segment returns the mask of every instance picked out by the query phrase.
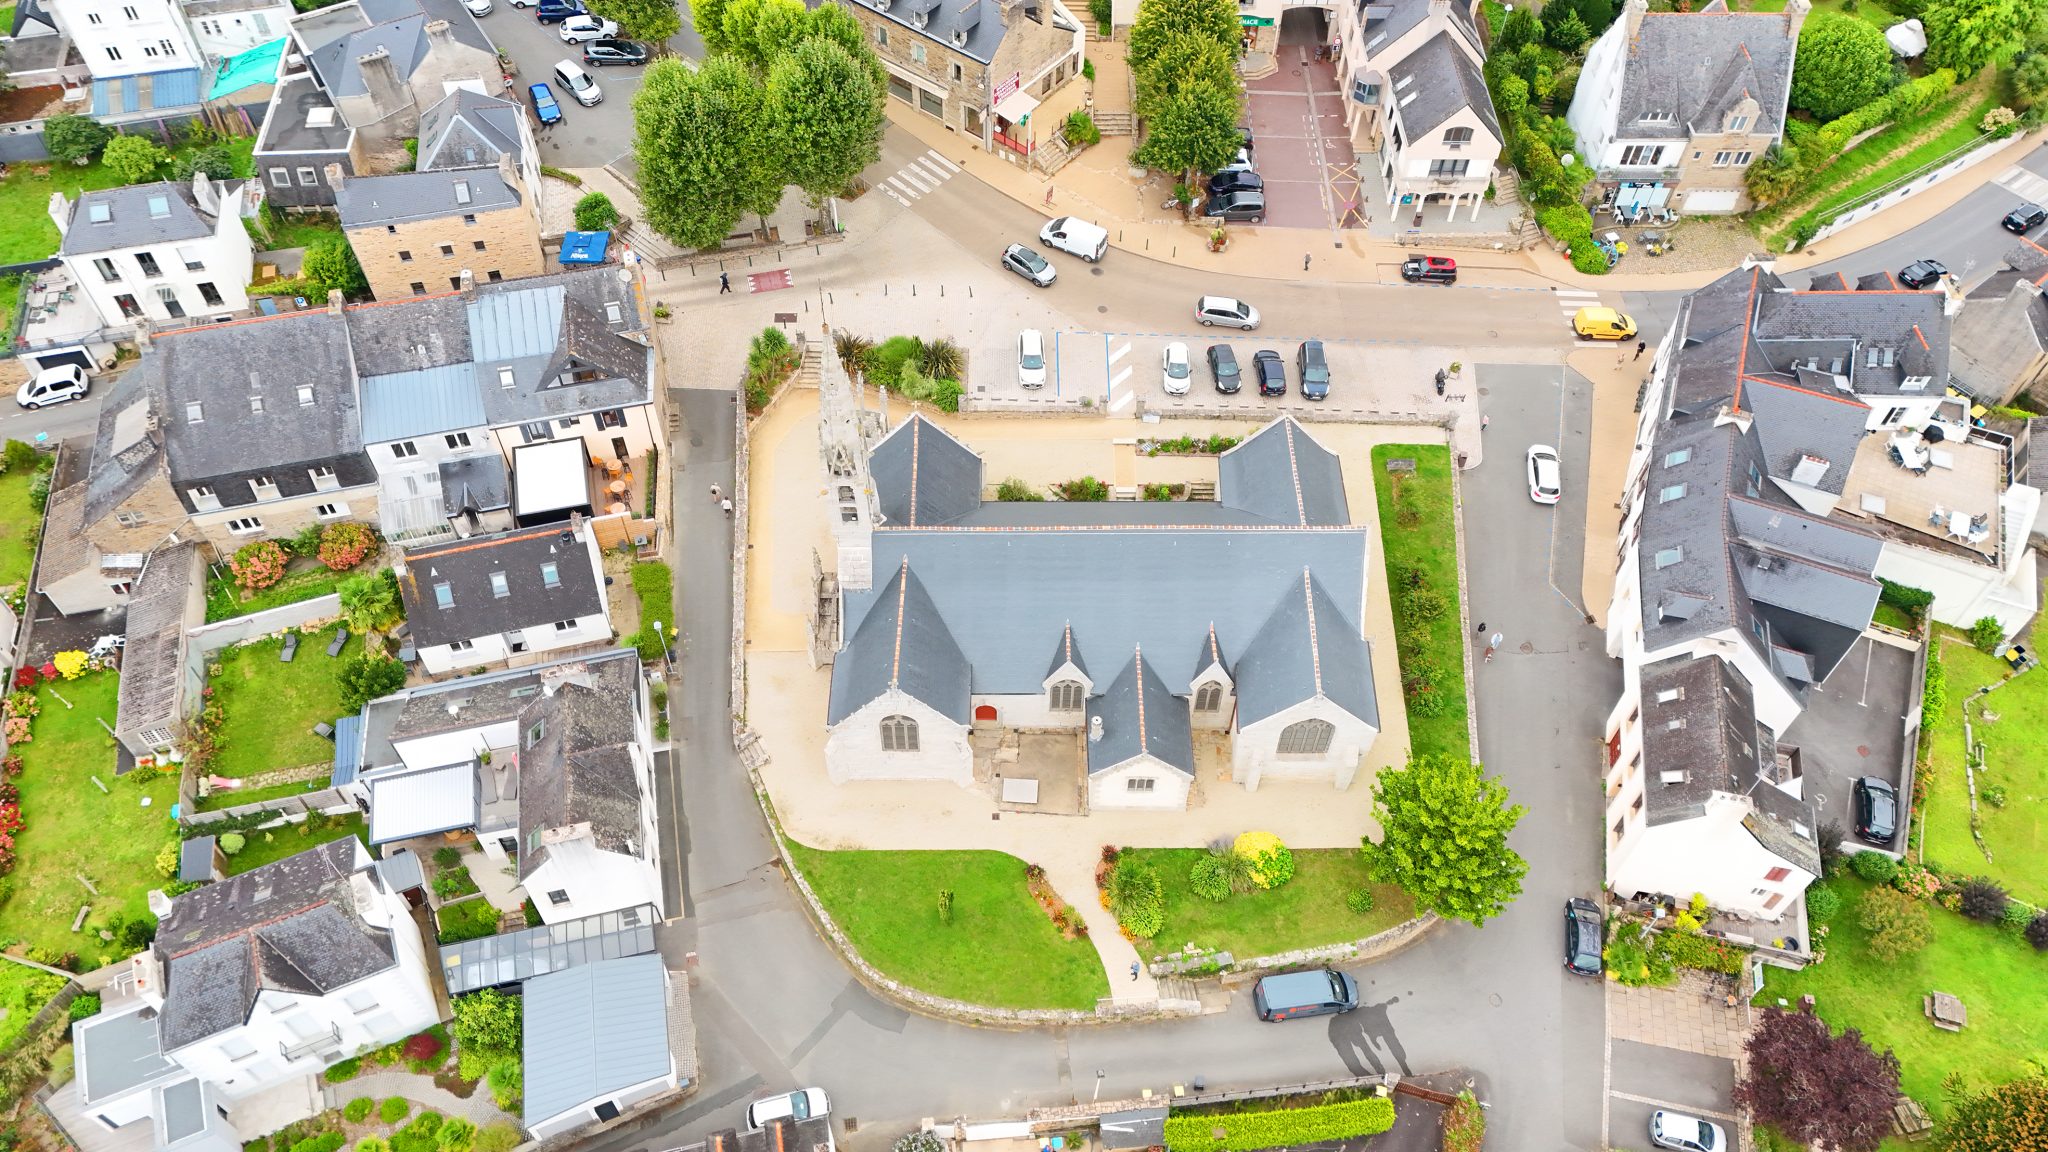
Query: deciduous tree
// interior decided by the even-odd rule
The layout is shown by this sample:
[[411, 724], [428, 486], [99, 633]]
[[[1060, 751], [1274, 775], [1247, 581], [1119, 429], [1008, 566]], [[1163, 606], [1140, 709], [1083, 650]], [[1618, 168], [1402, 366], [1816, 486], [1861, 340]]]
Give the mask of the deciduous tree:
[[1890, 1050], [1875, 1053], [1853, 1026], [1838, 1036], [1807, 1006], [1790, 1011], [1768, 1006], [1748, 1041], [1749, 1073], [1733, 1092], [1736, 1103], [1751, 1110], [1756, 1120], [1799, 1142], [1825, 1145], [1839, 1152], [1874, 1152], [1889, 1132], [1893, 1105], [1899, 1094], [1899, 1062]]
[[107, 142], [101, 156], [102, 163], [129, 184], [140, 183], [158, 179], [169, 158], [169, 153], [153, 140], [143, 136], [121, 135]]
[[643, 207], [648, 225], [680, 245], [696, 249], [720, 243], [748, 211], [771, 211], [782, 190], [768, 154], [766, 94], [758, 79], [735, 56], [714, 54], [694, 73], [679, 60], [660, 60], [646, 71], [634, 107]]
[[624, 37], [647, 41], [658, 46], [678, 33], [681, 27], [681, 20], [673, 0], [588, 0], [588, 10], [598, 17], [615, 21]]
[[884, 120], [880, 93], [874, 88], [873, 73], [837, 42], [821, 38], [804, 39], [775, 60], [768, 74], [767, 99], [775, 165], [785, 182], [800, 186], [816, 201], [843, 191], [860, 171], [879, 159], [879, 146]]
[[765, 73], [782, 53], [801, 40], [810, 29], [811, 21], [802, 0], [729, 0], [721, 17], [725, 49], [759, 72]]
[[2034, 18], [2034, 4], [2023, 5], [2017, 0], [1937, 0], [1927, 6], [1923, 19], [1928, 44], [1926, 63], [1931, 68], [1948, 68], [1964, 79], [1987, 65], [2008, 59], [2019, 47]]
[[1142, 0], [1128, 37], [1127, 59], [1133, 70], [1142, 70], [1156, 57], [1173, 35], [1191, 35], [1211, 40], [1225, 47], [1234, 60], [1240, 43], [1241, 27], [1237, 6], [1228, 0]]
[[82, 164], [97, 156], [113, 137], [112, 129], [83, 115], [61, 114], [45, 120], [44, 131], [45, 147], [53, 159], [64, 162]]
[[708, 55], [728, 51], [729, 47], [725, 40], [723, 20], [731, 0], [690, 0], [693, 27], [704, 44]]
[[1506, 18], [1501, 34], [1496, 40], [1491, 50], [1493, 54], [1514, 54], [1524, 46], [1536, 42], [1540, 37], [1542, 31], [1532, 6], [1525, 4], [1517, 6]]
[[1185, 85], [1171, 95], [1159, 99], [1149, 116], [1146, 139], [1134, 155], [1139, 163], [1171, 173], [1212, 172], [1233, 160], [1242, 141], [1236, 127], [1240, 105], [1235, 92], [1210, 82]]
[[2005, 1083], [1955, 1102], [1937, 1132], [1944, 1152], [2048, 1152], [2048, 1078], [2037, 1074]]
[[330, 236], [308, 247], [302, 262], [302, 277], [318, 284], [325, 290], [340, 290], [346, 295], [360, 296], [368, 293], [367, 279], [348, 240], [342, 236]]
[[1374, 813], [1383, 831], [1377, 846], [1367, 840], [1364, 851], [1377, 881], [1399, 885], [1415, 899], [1416, 908], [1481, 926], [1519, 895], [1528, 864], [1507, 844], [1507, 837], [1527, 809], [1508, 802], [1508, 790], [1498, 779], [1486, 776], [1479, 765], [1449, 755], [1414, 756], [1405, 767], [1382, 769], [1373, 787]]
[[1789, 102], [1823, 120], [1832, 119], [1881, 96], [1892, 84], [1892, 53], [1884, 35], [1877, 27], [1861, 19], [1834, 12], [1817, 11], [1804, 23], [1799, 37]]
[[1868, 946], [1873, 956], [1886, 964], [1922, 950], [1932, 938], [1926, 906], [1911, 897], [1888, 887], [1873, 887], [1862, 895], [1858, 909], [1859, 923], [1870, 935]]
[[1232, 55], [1228, 48], [1205, 36], [1175, 32], [1166, 37], [1159, 52], [1136, 76], [1136, 108], [1140, 115], [1150, 118], [1163, 100], [1190, 86], [1208, 85], [1236, 94], [1240, 84]]

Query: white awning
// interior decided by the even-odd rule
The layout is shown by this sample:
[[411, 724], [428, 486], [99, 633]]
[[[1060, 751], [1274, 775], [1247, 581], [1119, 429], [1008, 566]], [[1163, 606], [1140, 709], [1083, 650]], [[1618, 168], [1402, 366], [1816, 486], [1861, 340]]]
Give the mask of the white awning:
[[587, 457], [583, 442], [579, 437], [520, 446], [513, 451], [514, 515], [522, 517], [553, 511], [587, 507], [591, 505]]
[[367, 779], [370, 796], [370, 843], [374, 845], [435, 833], [474, 827], [480, 819], [478, 772], [473, 761], [422, 770], [403, 770]]
[[1020, 88], [998, 102], [994, 109], [995, 115], [1013, 124], [1021, 123], [1024, 119], [1034, 112], [1039, 105], [1038, 101]]

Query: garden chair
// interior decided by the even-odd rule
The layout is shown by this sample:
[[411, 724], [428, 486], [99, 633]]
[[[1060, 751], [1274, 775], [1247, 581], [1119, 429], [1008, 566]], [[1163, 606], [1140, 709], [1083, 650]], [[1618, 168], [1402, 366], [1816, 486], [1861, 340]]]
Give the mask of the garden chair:
[[312, 730], [316, 736], [330, 741], [334, 740], [335, 732], [333, 726], [325, 722], [321, 722], [316, 724]]
[[289, 663], [293, 661], [300, 641], [300, 634], [295, 631], [287, 635], [279, 658], [281, 662]]
[[326, 650], [328, 656], [334, 657], [340, 654], [350, 636], [349, 632], [346, 628], [338, 629], [336, 634]]

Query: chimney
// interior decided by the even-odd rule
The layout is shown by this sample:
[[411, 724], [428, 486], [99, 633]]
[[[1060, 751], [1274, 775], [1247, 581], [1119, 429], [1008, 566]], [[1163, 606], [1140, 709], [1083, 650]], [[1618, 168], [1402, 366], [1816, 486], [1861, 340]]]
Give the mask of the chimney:
[[509, 187], [519, 190], [522, 196], [528, 194], [519, 177], [515, 154], [510, 151], [499, 152], [497, 159], [497, 170], [502, 181]]
[[147, 1005], [146, 1012], [161, 1009], [164, 1002], [163, 978], [161, 964], [153, 950], [145, 950], [132, 958], [130, 962], [130, 974], [137, 997]]
[[139, 316], [134, 319], [134, 339], [138, 349], [147, 349], [151, 344], [151, 322], [147, 316]]
[[1090, 717], [1088, 739], [1090, 743], [1099, 743], [1103, 736], [1103, 722], [1100, 716]]
[[1432, 23], [1441, 23], [1448, 20], [1451, 10], [1450, 0], [1429, 0], [1428, 9], [1428, 17]]
[[1787, 38], [1796, 45], [1804, 22], [1810, 12], [1811, 6], [1809, 0], [1788, 0], [1784, 12], [1787, 28]]
[[372, 120], [380, 120], [406, 109], [412, 104], [411, 96], [398, 72], [388, 49], [381, 46], [374, 51], [358, 58], [356, 62], [362, 74], [365, 88], [372, 101]]
[[151, 914], [161, 921], [169, 916], [172, 908], [173, 900], [161, 889], [150, 889], [146, 895], [146, 903]]
[[194, 171], [192, 189], [196, 206], [205, 215], [218, 218], [220, 211], [220, 201], [219, 192], [215, 184], [203, 171]]
[[582, 539], [584, 535], [585, 519], [581, 511], [571, 511], [569, 519], [569, 532], [575, 539]]
[[342, 191], [346, 179], [342, 166], [338, 163], [328, 163], [324, 168], [323, 173], [325, 181], [328, 185], [337, 195]]
[[430, 40], [430, 51], [448, 47], [451, 43], [451, 23], [444, 19], [436, 19], [425, 24], [424, 30]]
[[52, 192], [48, 205], [48, 213], [56, 225], [60, 233], [60, 237], [67, 233], [73, 210], [73, 202], [63, 192]]
[[459, 273], [460, 292], [465, 299], [474, 299], [476, 294], [476, 284], [472, 269], [464, 268]]
[[344, 314], [345, 306], [345, 297], [339, 289], [330, 289], [327, 296], [326, 308], [329, 314], [338, 317]]
[[1625, 24], [1625, 40], [1633, 52], [1633, 45], [1639, 34], [1641, 25], [1647, 10], [1647, 0], [1626, 0], [1623, 10], [1623, 20]]

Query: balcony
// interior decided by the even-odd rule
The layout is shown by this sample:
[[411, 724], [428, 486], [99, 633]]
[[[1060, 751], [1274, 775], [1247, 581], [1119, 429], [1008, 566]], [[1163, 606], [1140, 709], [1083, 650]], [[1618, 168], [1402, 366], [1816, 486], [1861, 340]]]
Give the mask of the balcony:
[[1602, 182], [1665, 183], [1678, 181], [1681, 169], [1674, 165], [1605, 165], [1597, 169], [1596, 178]]
[[281, 1054], [286, 1061], [294, 1061], [325, 1050], [340, 1051], [341, 1041], [338, 1024], [333, 1024], [328, 1031], [294, 1044], [280, 1044]]

